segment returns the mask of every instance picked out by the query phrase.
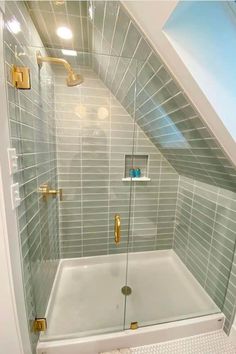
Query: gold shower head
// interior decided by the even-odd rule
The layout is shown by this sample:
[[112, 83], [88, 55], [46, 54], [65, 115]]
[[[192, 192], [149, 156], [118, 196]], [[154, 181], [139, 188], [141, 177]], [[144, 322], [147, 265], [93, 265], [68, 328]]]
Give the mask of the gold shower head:
[[77, 74], [73, 73], [75, 72], [70, 72], [68, 75], [66, 82], [67, 82], [67, 86], [72, 87], [72, 86], [81, 85], [79, 84], [83, 83], [83, 77], [81, 75]]
[[47, 62], [55, 64], [59, 64], [64, 65], [68, 73], [67, 80], [66, 78], [67, 86], [71, 87], [73, 86], [80, 85], [83, 81], [83, 77], [80, 75], [75, 73], [72, 68], [70, 64], [64, 59], [51, 57], [42, 57], [40, 52], [38, 51], [37, 50], [36, 56], [38, 65], [41, 67], [43, 62]]

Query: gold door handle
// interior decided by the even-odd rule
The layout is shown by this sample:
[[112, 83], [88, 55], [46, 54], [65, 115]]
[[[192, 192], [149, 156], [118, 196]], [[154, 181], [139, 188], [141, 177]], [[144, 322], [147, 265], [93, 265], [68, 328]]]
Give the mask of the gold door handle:
[[48, 185], [49, 184], [45, 184], [40, 186], [39, 191], [42, 195], [44, 200], [47, 201], [47, 198], [51, 195], [53, 197], [57, 197], [55, 196], [59, 195], [59, 198], [61, 202], [63, 198], [63, 193], [61, 188], [57, 190], [55, 189], [50, 189]]
[[120, 227], [121, 229], [121, 222], [120, 217], [119, 215], [115, 215], [115, 219], [114, 234], [115, 238], [114, 236], [115, 243], [117, 246], [120, 242], [121, 234]]

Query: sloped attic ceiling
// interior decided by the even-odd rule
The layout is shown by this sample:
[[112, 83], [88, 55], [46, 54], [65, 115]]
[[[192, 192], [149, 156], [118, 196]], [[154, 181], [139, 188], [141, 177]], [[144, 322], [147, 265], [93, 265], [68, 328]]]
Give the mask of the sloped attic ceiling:
[[[87, 1], [36, 1], [25, 1], [26, 5], [37, 30], [45, 46], [51, 48], [72, 49], [85, 52], [90, 50], [89, 39], [89, 34], [87, 10]], [[63, 40], [56, 35], [56, 29], [61, 26], [66, 26], [72, 29], [73, 35], [72, 39]]]
[[[88, 19], [86, 2], [75, 1], [66, 3], [60, 7], [56, 7], [55, 2], [43, 2], [44, 5], [40, 2], [28, 2], [31, 15], [45, 45], [56, 48], [67, 48], [91, 51], [97, 53], [112, 54], [107, 61], [100, 55], [93, 54], [93, 68], [129, 113], [133, 115], [134, 93], [136, 89], [136, 107], [135, 118], [139, 125], [150, 139], [169, 161], [179, 174], [214, 185], [231, 190], [236, 191], [236, 169], [189, 100], [182, 91], [180, 86], [173, 79], [158, 55], [152, 48], [143, 34], [120, 3], [115, 1], [99, 1], [93, 2], [93, 20]], [[61, 43], [54, 39], [56, 27], [61, 24], [70, 26], [76, 35], [73, 42], [69, 44]], [[119, 58], [119, 56], [131, 58], [131, 60]], [[89, 40], [91, 34], [92, 40]]]

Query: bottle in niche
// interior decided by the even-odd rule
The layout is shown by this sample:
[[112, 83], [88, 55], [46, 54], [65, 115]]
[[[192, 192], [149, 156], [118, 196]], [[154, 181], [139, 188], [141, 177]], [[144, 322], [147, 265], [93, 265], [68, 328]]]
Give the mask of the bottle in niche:
[[141, 172], [140, 168], [135, 168], [134, 172], [135, 170], [135, 177], [137, 178], [141, 177]]
[[136, 177], [135, 176], [135, 168], [134, 170], [133, 168], [129, 170], [129, 176], [132, 178]]

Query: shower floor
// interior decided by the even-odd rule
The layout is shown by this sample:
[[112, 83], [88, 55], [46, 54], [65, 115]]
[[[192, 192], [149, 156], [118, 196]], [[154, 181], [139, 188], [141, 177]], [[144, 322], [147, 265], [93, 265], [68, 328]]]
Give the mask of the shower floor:
[[125, 296], [121, 293], [121, 289], [125, 284], [126, 262], [126, 254], [90, 257], [78, 259], [69, 259], [61, 260], [49, 303], [47, 312], [48, 330], [40, 336], [41, 341], [60, 339], [84, 337], [104, 333], [119, 331], [130, 327], [131, 322], [137, 321], [140, 327], [216, 313], [220, 313], [219, 309], [172, 250], [158, 251], [135, 253], [129, 254], [128, 269], [128, 278], [127, 285], [133, 289], [131, 295], [127, 296], [125, 306]]

